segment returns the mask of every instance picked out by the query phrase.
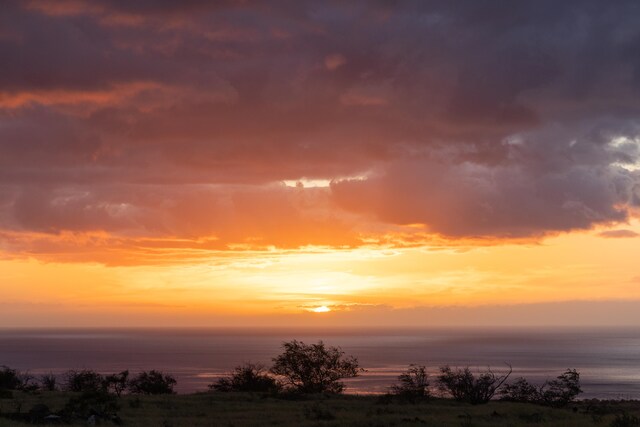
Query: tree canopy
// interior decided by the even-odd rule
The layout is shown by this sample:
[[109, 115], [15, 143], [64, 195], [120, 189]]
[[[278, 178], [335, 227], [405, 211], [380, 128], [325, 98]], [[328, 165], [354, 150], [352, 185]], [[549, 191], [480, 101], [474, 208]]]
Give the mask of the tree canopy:
[[281, 377], [284, 384], [289, 390], [305, 393], [341, 393], [344, 389], [344, 384], [340, 380], [357, 376], [365, 370], [360, 368], [357, 358], [347, 355], [338, 347], [328, 347], [321, 341], [314, 344], [306, 344], [300, 341], [294, 340], [283, 343], [283, 353], [273, 359], [274, 364], [271, 370], [272, 373]]

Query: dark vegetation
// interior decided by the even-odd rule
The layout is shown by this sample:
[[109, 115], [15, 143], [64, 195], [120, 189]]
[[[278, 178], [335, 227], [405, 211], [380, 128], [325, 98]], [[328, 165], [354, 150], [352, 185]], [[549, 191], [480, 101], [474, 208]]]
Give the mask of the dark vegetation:
[[637, 416], [626, 413], [628, 412], [624, 412], [616, 415], [614, 419], [609, 426], [613, 427], [640, 427], [640, 418]]
[[273, 377], [269, 375], [267, 369], [261, 364], [246, 363], [236, 367], [229, 377], [224, 377], [219, 379], [208, 387], [212, 390], [220, 392], [251, 392], [270, 393], [280, 391], [280, 385]]
[[9, 390], [16, 390], [21, 388], [22, 384], [19, 375], [17, 371], [6, 366], [0, 366], [0, 389]]
[[91, 370], [84, 370], [78, 371], [70, 370], [64, 376], [65, 380], [63, 386], [64, 391], [84, 393], [95, 393], [105, 391], [106, 388], [103, 376], [96, 372]]
[[[172, 397], [176, 381], [172, 376], [153, 370], [131, 374], [127, 371], [105, 375], [87, 369], [68, 372], [60, 376], [48, 374], [37, 377], [4, 366], [0, 367], [0, 427], [29, 424], [187, 425], [220, 425], [216, 422], [194, 419], [194, 414], [181, 412], [196, 402], [209, 402], [194, 409], [204, 417], [214, 406], [223, 412], [255, 412], [253, 422], [243, 415], [239, 424], [230, 418], [225, 425], [266, 425], [266, 413], [277, 412], [272, 423], [283, 425], [356, 425], [368, 426], [399, 425], [453, 425], [457, 426], [520, 425], [602, 425], [614, 427], [640, 426], [639, 406], [622, 402], [575, 401], [581, 392], [579, 372], [571, 368], [554, 379], [536, 385], [521, 377], [509, 383], [511, 368], [501, 373], [494, 373], [491, 369], [475, 372], [468, 367], [456, 368], [442, 365], [431, 383], [426, 366], [411, 365], [402, 373], [386, 395], [375, 397], [340, 396], [345, 386], [343, 379], [356, 377], [364, 371], [356, 358], [346, 355], [340, 348], [327, 346], [323, 343], [307, 344], [294, 340], [283, 344], [283, 352], [275, 358], [270, 368], [260, 364], [246, 363], [238, 366], [227, 376], [219, 379], [209, 386], [212, 393]], [[491, 408], [490, 412], [474, 408]]]
[[487, 403], [493, 398], [496, 393], [509, 377], [512, 371], [510, 366], [508, 373], [501, 375], [497, 375], [489, 369], [485, 372], [474, 374], [468, 367], [452, 369], [450, 366], [442, 366], [438, 378], [438, 387], [444, 393], [452, 397], [457, 401], [469, 403], [474, 405]]
[[569, 369], [553, 380], [544, 382], [541, 386], [537, 387], [531, 384], [525, 378], [520, 378], [513, 383], [505, 386], [501, 391], [502, 399], [517, 402], [534, 403], [554, 407], [564, 407], [573, 402], [578, 395], [582, 393], [580, 382], [580, 374], [574, 369]]
[[213, 384], [209, 386], [211, 390], [222, 392], [280, 392], [302, 394], [335, 393], [341, 393], [345, 386], [340, 380], [357, 376], [365, 370], [359, 367], [357, 359], [350, 356], [346, 356], [342, 350], [336, 347], [328, 347], [321, 341], [315, 344], [308, 344], [294, 340], [283, 344], [283, 352], [273, 359], [274, 364], [269, 370], [264, 366], [259, 364], [247, 363], [236, 367], [228, 377], [220, 378]]
[[360, 368], [356, 357], [346, 356], [338, 347], [326, 347], [322, 341], [310, 345], [294, 340], [283, 344], [284, 352], [272, 360], [274, 364], [271, 369], [272, 373], [280, 377], [284, 388], [290, 391], [302, 393], [339, 393], [343, 391], [344, 385], [340, 380], [357, 376], [365, 370]]
[[430, 394], [429, 387], [429, 381], [426, 366], [410, 365], [408, 369], [398, 377], [398, 383], [390, 387], [390, 394], [398, 397], [403, 400], [414, 402], [419, 400], [428, 398]]
[[52, 373], [48, 373], [50, 374], [45, 374], [40, 377], [40, 388], [45, 391], [56, 391], [57, 387], [57, 377]]
[[[143, 371], [130, 380], [128, 371], [104, 376], [93, 370], [71, 370], [61, 376], [62, 381], [59, 388], [58, 377], [52, 374], [41, 375], [38, 380], [27, 373], [21, 373], [4, 365], [0, 370], [0, 399], [15, 399], [14, 392], [41, 397], [43, 393], [57, 392], [68, 397], [67, 401], [56, 411], [52, 411], [46, 404], [39, 403], [24, 412], [21, 401], [17, 403], [14, 412], [8, 413], [0, 412], [0, 417], [18, 422], [34, 424], [66, 424], [81, 420], [93, 425], [101, 421], [107, 421], [117, 424], [123, 423], [118, 414], [120, 407], [118, 400], [123, 393], [153, 395], [172, 394], [176, 381], [172, 376], [156, 371]], [[0, 418], [0, 426], [3, 425]]]
[[[129, 372], [130, 371], [126, 370], [119, 373], [105, 376], [103, 383], [106, 390], [114, 394], [119, 398], [123, 392], [127, 390], [130, 385], [129, 378]], [[174, 382], [175, 385], [175, 379]]]
[[175, 394], [174, 387], [177, 382], [172, 376], [166, 375], [159, 371], [153, 370], [139, 373], [136, 377], [132, 378], [128, 383], [128, 390], [133, 394], [153, 395], [166, 394]]

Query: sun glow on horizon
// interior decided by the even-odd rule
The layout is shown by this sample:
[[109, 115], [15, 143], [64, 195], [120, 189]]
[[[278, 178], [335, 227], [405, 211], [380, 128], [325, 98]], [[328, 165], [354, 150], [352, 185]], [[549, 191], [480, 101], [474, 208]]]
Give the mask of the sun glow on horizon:
[[636, 257], [640, 238], [640, 225], [635, 219], [623, 230], [598, 230], [582, 233], [571, 233], [545, 239], [541, 244], [508, 244], [463, 248], [428, 248], [327, 250], [322, 252], [238, 253], [226, 258], [216, 257], [164, 265], [115, 266], [93, 263], [42, 262], [34, 258], [0, 260], [0, 269], [8, 286], [0, 287], [0, 300], [4, 301], [4, 312], [0, 314], [0, 320], [12, 325], [73, 322], [69, 319], [85, 319], [87, 324], [110, 322], [117, 318], [132, 325], [141, 325], [160, 319], [187, 325], [216, 324], [217, 319], [248, 319], [258, 325], [260, 316], [277, 318], [286, 323], [287, 316], [303, 316], [333, 312], [332, 316], [316, 316], [326, 322], [337, 316], [372, 316], [379, 322], [389, 321], [397, 310], [411, 310], [422, 307], [471, 307], [569, 301], [640, 300], [640, 291]]

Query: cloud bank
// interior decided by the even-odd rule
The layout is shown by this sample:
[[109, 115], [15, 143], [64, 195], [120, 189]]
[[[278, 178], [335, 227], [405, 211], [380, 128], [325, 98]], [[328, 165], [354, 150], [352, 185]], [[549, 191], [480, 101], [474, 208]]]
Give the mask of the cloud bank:
[[[613, 5], [595, 0], [517, 3], [464, 1], [344, 2], [173, 2], [59, 1], [5, 1], [0, 7], [0, 193], [0, 248], [11, 254], [64, 253], [69, 238], [95, 248], [112, 245], [149, 250], [149, 242], [175, 242], [168, 246], [222, 250], [319, 246], [350, 247], [384, 241], [394, 232], [420, 240], [434, 234], [450, 240], [473, 238], [525, 238], [626, 222], [640, 204], [640, 15], [636, 1], [620, 1]], [[331, 183], [326, 186], [304, 187], [311, 180]]]

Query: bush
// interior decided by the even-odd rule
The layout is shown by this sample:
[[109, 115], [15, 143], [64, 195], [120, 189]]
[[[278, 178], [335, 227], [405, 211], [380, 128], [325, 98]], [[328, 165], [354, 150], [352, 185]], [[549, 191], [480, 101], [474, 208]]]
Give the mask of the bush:
[[9, 390], [19, 390], [22, 383], [18, 371], [15, 370], [3, 365], [4, 366], [0, 366], [0, 389]]
[[122, 424], [116, 412], [121, 408], [117, 402], [116, 397], [103, 390], [96, 392], [85, 392], [79, 395], [74, 396], [69, 399], [60, 413], [67, 422], [71, 422], [77, 419], [85, 421], [90, 417], [93, 417], [95, 421], [101, 420], [110, 421], [116, 424]]
[[32, 392], [38, 390], [38, 385], [34, 381], [34, 377], [27, 372], [23, 373], [3, 365], [4, 366], [0, 366], [0, 390], [19, 390], [28, 392]]
[[343, 391], [344, 385], [340, 379], [355, 377], [365, 370], [359, 367], [357, 359], [351, 356], [345, 357], [344, 352], [336, 347], [326, 347], [322, 341], [310, 345], [294, 340], [283, 344], [284, 352], [280, 355], [273, 359], [274, 365], [271, 370], [273, 374], [281, 376], [286, 385], [290, 390], [303, 393], [339, 393]]
[[129, 372], [130, 371], [126, 370], [116, 374], [107, 375], [104, 379], [104, 384], [106, 391], [114, 393], [116, 396], [120, 397], [122, 393], [128, 388], [128, 382]]
[[40, 385], [42, 390], [49, 391], [55, 391], [57, 388], [57, 378], [54, 374], [50, 373], [49, 374], [45, 374], [40, 376]]
[[577, 396], [583, 392], [580, 385], [580, 374], [574, 369], [569, 369], [554, 380], [546, 382], [539, 388], [540, 399], [540, 403], [548, 406], [563, 407], [574, 401]]
[[504, 385], [500, 392], [502, 400], [517, 402], [528, 402], [530, 403], [539, 401], [539, 392], [538, 388], [531, 384], [524, 378], [519, 378], [513, 383]]
[[104, 377], [98, 373], [92, 370], [84, 370], [78, 371], [72, 370], [65, 373], [65, 380], [63, 388], [65, 391], [87, 393], [96, 393], [105, 391]]
[[428, 385], [429, 387], [428, 375], [424, 366], [410, 365], [408, 369], [398, 377], [399, 383], [391, 387], [391, 393], [405, 399], [412, 400], [421, 399], [429, 396]]
[[136, 394], [154, 395], [163, 394], [172, 394], [176, 393], [173, 389], [177, 381], [171, 375], [164, 375], [161, 371], [152, 370], [142, 372], [129, 381], [128, 388], [131, 393]]
[[17, 389], [27, 392], [34, 392], [39, 389], [39, 385], [36, 381], [35, 377], [31, 375], [27, 372], [23, 373], [19, 373], [18, 378], [20, 383]]
[[558, 407], [563, 407], [574, 401], [577, 396], [582, 392], [580, 385], [579, 374], [575, 369], [569, 369], [554, 380], [545, 382], [542, 386], [536, 387], [523, 378], [519, 378], [515, 383], [504, 386], [501, 392], [503, 400], [506, 400], [518, 402], [535, 403], [547, 406]]
[[440, 390], [452, 396], [455, 400], [472, 404], [483, 404], [489, 402], [507, 379], [510, 375], [512, 371], [511, 366], [507, 374], [498, 376], [490, 370], [474, 375], [468, 367], [461, 369], [458, 368], [454, 370], [448, 366], [442, 366], [438, 378], [438, 385]]
[[279, 385], [273, 377], [269, 376], [264, 366], [259, 364], [247, 363], [236, 367], [229, 377], [221, 378], [209, 386], [210, 389], [221, 392], [275, 392], [279, 390]]

